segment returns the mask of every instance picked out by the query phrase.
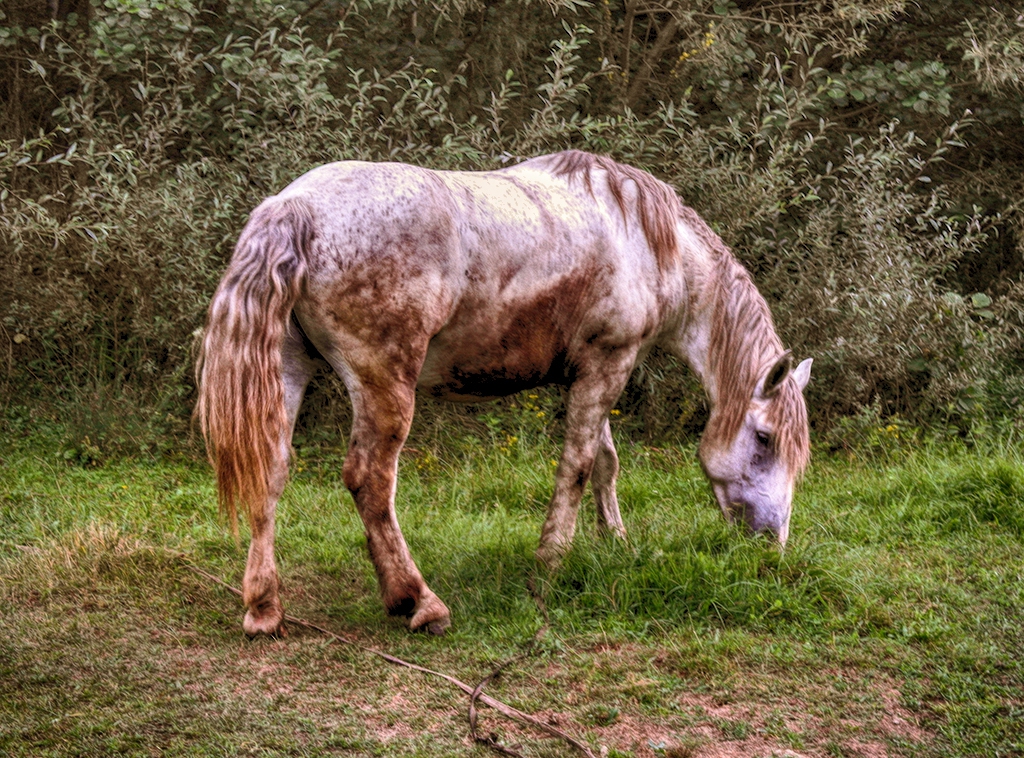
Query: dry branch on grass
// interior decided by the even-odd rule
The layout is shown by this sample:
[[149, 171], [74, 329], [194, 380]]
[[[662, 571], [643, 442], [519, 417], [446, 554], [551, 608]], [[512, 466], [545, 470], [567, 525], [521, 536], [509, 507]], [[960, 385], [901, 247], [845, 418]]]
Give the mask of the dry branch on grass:
[[[556, 738], [563, 740], [587, 758], [596, 758], [587, 745], [563, 731], [492, 697], [482, 693], [482, 689], [498, 672], [493, 672], [478, 685], [474, 687], [450, 675], [417, 665], [369, 646], [364, 645], [305, 620], [289, 615], [284, 615], [287, 622], [319, 632], [334, 641], [355, 647], [391, 663], [445, 680], [470, 696], [469, 718], [471, 730], [475, 741], [504, 754], [514, 756], [518, 754], [500, 744], [494, 736], [481, 737], [476, 734], [476, 715], [474, 703], [478, 701], [488, 705], [507, 718], [528, 725]], [[213, 575], [186, 562], [185, 568], [223, 587], [238, 597], [242, 597], [241, 591]], [[512, 661], [508, 661], [497, 669], [503, 668]]]

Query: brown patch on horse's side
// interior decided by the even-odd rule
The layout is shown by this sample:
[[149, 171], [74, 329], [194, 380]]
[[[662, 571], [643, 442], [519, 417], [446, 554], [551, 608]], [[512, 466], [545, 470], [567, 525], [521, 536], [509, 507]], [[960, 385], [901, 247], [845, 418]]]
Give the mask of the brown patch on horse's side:
[[[500, 322], [492, 324], [488, 331], [481, 323], [474, 337], [464, 342], [450, 359], [442, 384], [431, 390], [436, 395], [471, 395], [486, 397], [507, 395], [519, 389], [542, 384], [557, 368], [557, 357], [565, 354], [566, 340], [556, 321], [559, 300], [556, 292], [547, 292], [527, 303], [516, 303], [507, 310]], [[453, 325], [472, 318], [471, 313], [477, 309], [472, 302], [464, 302], [454, 314]]]
[[[572, 362], [569, 354], [578, 313], [585, 312], [601, 279], [600, 270], [580, 269], [565, 276], [553, 287], [527, 300], [509, 302], [496, 319], [485, 321], [479, 318], [479, 313], [489, 313], [488, 305], [470, 298], [460, 303], [445, 329], [435, 337], [435, 341], [444, 345], [444, 366], [438, 366], [440, 377], [427, 389], [433, 396], [444, 398], [467, 396], [482, 398], [502, 396], [547, 383], [563, 384], [571, 378]], [[452, 344], [447, 346], [448, 330], [458, 337]]]
[[679, 255], [676, 224], [683, 207], [674, 190], [668, 185], [646, 172], [617, 162], [606, 156], [596, 155], [576, 150], [556, 154], [554, 170], [557, 175], [582, 178], [587, 190], [593, 194], [593, 171], [595, 167], [606, 171], [608, 187], [627, 225], [630, 210], [626, 195], [627, 181], [635, 185], [637, 194], [636, 209], [646, 238], [656, 258], [659, 270], [666, 271]]

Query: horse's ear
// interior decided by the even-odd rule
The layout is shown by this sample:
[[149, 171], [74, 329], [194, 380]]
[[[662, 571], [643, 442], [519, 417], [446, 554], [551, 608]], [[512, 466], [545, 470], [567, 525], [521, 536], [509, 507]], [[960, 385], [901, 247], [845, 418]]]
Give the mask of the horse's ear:
[[779, 389], [782, 383], [790, 373], [793, 359], [791, 351], [787, 350], [776, 362], [767, 374], [763, 384], [762, 391], [763, 397], [768, 398], [774, 395]]
[[811, 367], [813, 359], [808, 358], [803, 361], [793, 370], [792, 375], [800, 390], [803, 391], [809, 382], [811, 371]]

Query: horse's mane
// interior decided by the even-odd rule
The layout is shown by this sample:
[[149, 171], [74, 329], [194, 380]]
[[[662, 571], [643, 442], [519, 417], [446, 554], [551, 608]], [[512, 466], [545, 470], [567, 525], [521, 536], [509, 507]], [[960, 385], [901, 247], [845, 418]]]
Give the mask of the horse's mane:
[[[754, 285], [748, 273], [737, 261], [721, 239], [694, 210], [682, 204], [672, 188], [644, 171], [618, 163], [607, 157], [570, 149], [551, 157], [556, 175], [582, 178], [588, 190], [593, 194], [593, 168], [605, 170], [609, 188], [624, 218], [629, 218], [624, 184], [631, 180], [637, 188], [637, 212], [646, 238], [657, 260], [660, 270], [666, 270], [679, 254], [676, 226], [679, 221], [685, 223], [711, 253], [715, 262], [710, 282], [713, 310], [708, 364], [716, 383], [717, 409], [705, 433], [713, 441], [731, 443], [742, 425], [757, 383], [785, 352], [766, 303]], [[801, 473], [810, 459], [806, 406], [800, 389], [791, 377], [787, 377], [769, 403], [766, 418], [774, 430], [776, 452], [791, 471]]]
[[[716, 411], [704, 432], [711, 440], [728, 444], [734, 439], [744, 421], [750, 401], [758, 383], [785, 352], [777, 333], [767, 304], [756, 288], [749, 274], [737, 261], [718, 235], [690, 208], [684, 208], [682, 218], [712, 253], [714, 261], [710, 283], [713, 310], [708, 359], [710, 369], [716, 383]], [[801, 474], [809, 459], [809, 443], [806, 406], [800, 389], [793, 377], [787, 377], [769, 402], [766, 419], [774, 429], [775, 451], [791, 471]]]
[[627, 198], [625, 192], [626, 181], [633, 181], [637, 191], [636, 209], [647, 241], [655, 256], [660, 270], [665, 271], [678, 255], [676, 224], [683, 206], [672, 188], [646, 172], [617, 162], [608, 157], [575, 150], [569, 150], [555, 155], [553, 168], [556, 175], [582, 178], [588, 190], [593, 194], [592, 173], [595, 166], [606, 171], [608, 186], [623, 216], [624, 222], [628, 217]]

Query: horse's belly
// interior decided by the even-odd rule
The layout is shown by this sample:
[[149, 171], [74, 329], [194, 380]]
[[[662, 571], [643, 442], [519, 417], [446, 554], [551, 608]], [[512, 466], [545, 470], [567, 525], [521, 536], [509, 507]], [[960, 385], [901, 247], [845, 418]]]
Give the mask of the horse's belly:
[[505, 369], [489, 370], [478, 370], [451, 367], [451, 371], [440, 375], [422, 376], [417, 386], [418, 390], [439, 399], [454, 402], [473, 402], [491, 400], [513, 394], [517, 392], [558, 381], [559, 377], [549, 378], [549, 373], [538, 371], [525, 374]]
[[438, 398], [467, 401], [507, 396], [523, 389], [565, 381], [568, 332], [558, 308], [560, 303], [552, 293], [545, 293], [532, 300], [527, 307], [510, 307], [506, 302], [502, 307], [477, 301], [460, 309], [450, 323], [431, 339], [417, 388]]
[[506, 396], [525, 389], [563, 381], [565, 377], [564, 353], [557, 350], [550, 340], [543, 340], [544, 335], [533, 335], [532, 340], [524, 333], [521, 340], [515, 335], [492, 342], [477, 336], [453, 345], [442, 337], [431, 342], [418, 383], [418, 389], [440, 399], [458, 402], [470, 402]]

